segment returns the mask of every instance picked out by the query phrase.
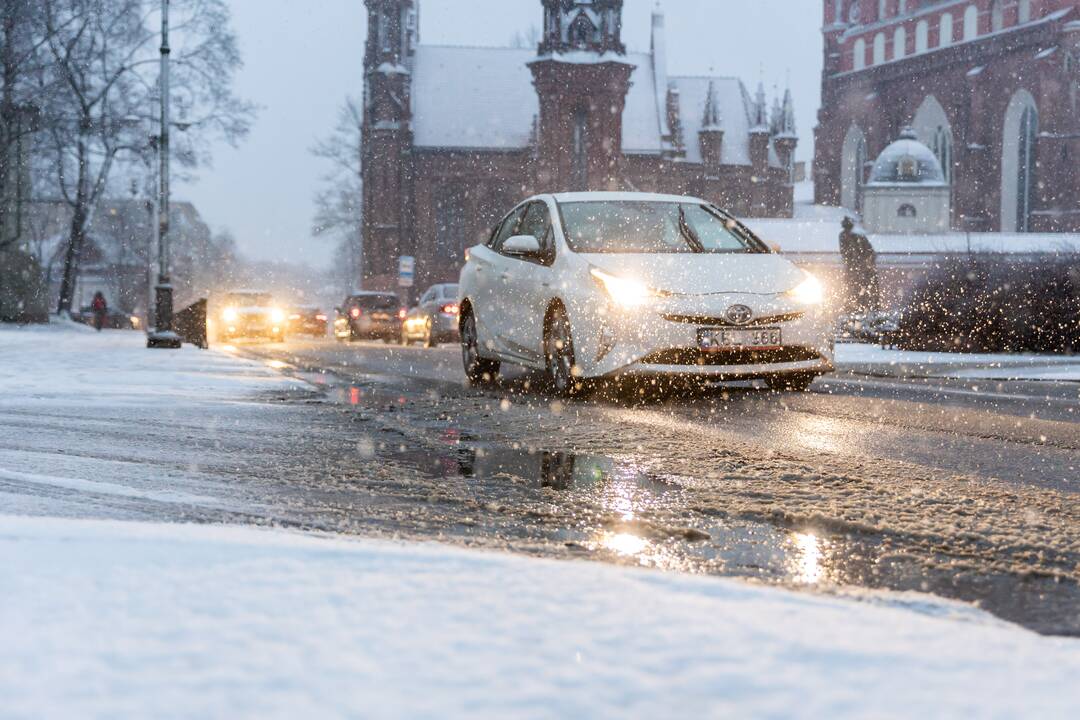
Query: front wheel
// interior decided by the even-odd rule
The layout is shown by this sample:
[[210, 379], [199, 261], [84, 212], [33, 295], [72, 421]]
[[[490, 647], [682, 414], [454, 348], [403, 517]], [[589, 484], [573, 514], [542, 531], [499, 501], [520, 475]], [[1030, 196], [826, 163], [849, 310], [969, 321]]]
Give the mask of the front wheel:
[[816, 378], [816, 375], [812, 373], [799, 373], [795, 374], [772, 376], [767, 379], [767, 383], [770, 389], [776, 392], [806, 392]]
[[546, 363], [546, 374], [549, 385], [555, 396], [567, 398], [583, 392], [583, 384], [578, 378], [580, 371], [577, 365], [570, 322], [565, 311], [560, 307], [553, 309], [545, 336], [544, 346]]
[[479, 355], [479, 341], [475, 318], [471, 312], [462, 319], [461, 338], [461, 345], [464, 370], [468, 381], [471, 385], [478, 385], [492, 381], [498, 373], [500, 368], [499, 361], [484, 359]]

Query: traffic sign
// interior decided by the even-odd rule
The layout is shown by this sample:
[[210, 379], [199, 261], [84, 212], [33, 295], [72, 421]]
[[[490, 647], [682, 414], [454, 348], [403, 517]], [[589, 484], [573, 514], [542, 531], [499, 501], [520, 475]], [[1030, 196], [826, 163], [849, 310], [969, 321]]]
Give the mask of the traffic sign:
[[415, 277], [415, 258], [411, 256], [399, 256], [399, 287], [408, 288], [413, 286]]

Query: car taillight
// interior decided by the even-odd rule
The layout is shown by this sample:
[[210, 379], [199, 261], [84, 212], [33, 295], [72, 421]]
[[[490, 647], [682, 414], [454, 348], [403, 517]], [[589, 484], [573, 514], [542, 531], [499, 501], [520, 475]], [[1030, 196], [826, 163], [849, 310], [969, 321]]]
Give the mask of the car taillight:
[[355, 307], [350, 309], [350, 313], [353, 318], [358, 318], [361, 316], [362, 312], [360, 308]]
[[451, 303], [442, 306], [440, 311], [444, 314], [453, 315], [459, 314], [460, 308], [456, 303]]
[[398, 317], [401, 321], [405, 319], [407, 315], [407, 310], [403, 308], [398, 311]]

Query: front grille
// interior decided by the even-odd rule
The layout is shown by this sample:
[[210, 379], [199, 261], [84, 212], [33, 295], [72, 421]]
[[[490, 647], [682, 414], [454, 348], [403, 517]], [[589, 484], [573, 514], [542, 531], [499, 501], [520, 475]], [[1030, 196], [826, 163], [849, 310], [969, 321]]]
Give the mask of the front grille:
[[706, 351], [698, 349], [672, 349], [651, 353], [640, 362], [651, 365], [704, 366], [732, 366], [800, 362], [821, 360], [822, 356], [817, 352], [809, 348], [799, 347], [786, 347], [775, 349], [751, 349], [735, 348], [716, 351]]
[[733, 323], [729, 320], [723, 317], [696, 315], [666, 314], [662, 317], [671, 322], [708, 326], [737, 327], [756, 327], [791, 322], [801, 319], [805, 313], [796, 312], [786, 314], [755, 318], [746, 323], [740, 324]]

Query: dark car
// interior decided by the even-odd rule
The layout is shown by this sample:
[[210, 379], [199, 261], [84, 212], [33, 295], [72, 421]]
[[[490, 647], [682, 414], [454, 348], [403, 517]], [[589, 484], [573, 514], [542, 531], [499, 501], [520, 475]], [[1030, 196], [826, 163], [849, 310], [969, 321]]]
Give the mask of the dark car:
[[425, 347], [432, 347], [443, 342], [458, 342], [459, 336], [458, 284], [439, 284], [431, 287], [422, 295], [417, 305], [408, 312], [401, 329], [401, 344], [407, 345], [413, 342], [422, 342]]
[[376, 292], [359, 292], [347, 297], [342, 306], [338, 308], [334, 328], [335, 337], [342, 341], [348, 341], [362, 339], [380, 339], [390, 342], [396, 342], [400, 336], [401, 322], [404, 315], [399, 299], [395, 294]]
[[325, 337], [328, 329], [328, 317], [320, 308], [313, 306], [296, 306], [288, 313], [288, 330], [290, 335], [307, 335], [315, 337]]

